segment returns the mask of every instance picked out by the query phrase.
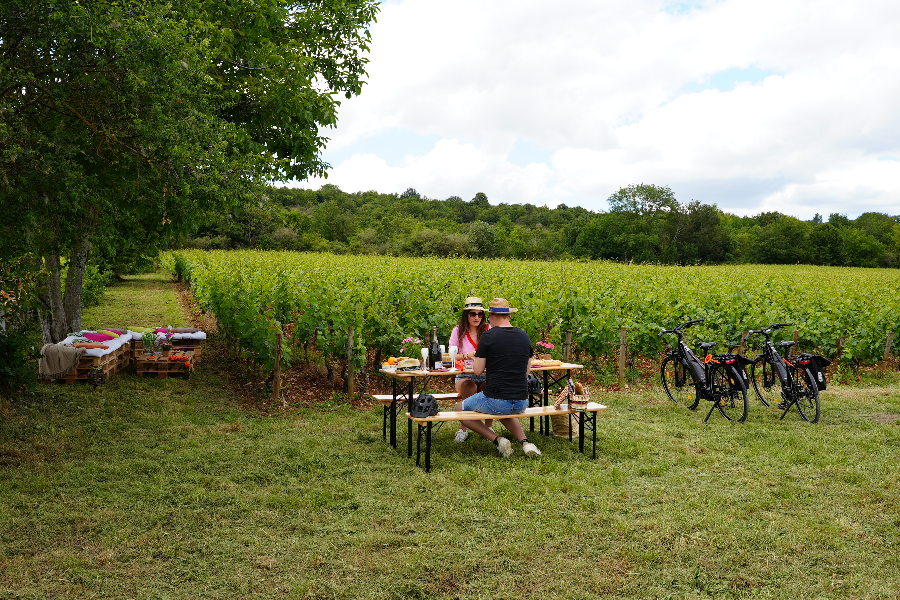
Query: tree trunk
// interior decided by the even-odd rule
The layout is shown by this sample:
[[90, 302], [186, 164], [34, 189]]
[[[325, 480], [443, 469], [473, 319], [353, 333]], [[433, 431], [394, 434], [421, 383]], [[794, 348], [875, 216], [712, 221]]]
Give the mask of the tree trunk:
[[39, 267], [46, 269], [46, 275], [42, 277], [37, 289], [37, 294], [40, 305], [39, 311], [42, 330], [43, 343], [56, 343], [65, 338], [68, 331], [63, 304], [60, 274], [60, 257], [58, 253], [52, 253], [43, 260]]
[[82, 292], [86, 265], [91, 250], [91, 246], [88, 235], [84, 235], [73, 249], [69, 262], [63, 303], [65, 314], [65, 320], [68, 324], [68, 331], [81, 331]]
[[40, 305], [39, 312], [42, 330], [43, 343], [57, 343], [66, 338], [67, 334], [81, 329], [81, 299], [85, 269], [91, 246], [86, 234], [72, 251], [68, 266], [65, 295], [63, 295], [61, 280], [61, 262], [59, 253], [54, 253], [46, 257], [41, 266], [47, 272], [42, 285], [38, 285], [37, 294]]

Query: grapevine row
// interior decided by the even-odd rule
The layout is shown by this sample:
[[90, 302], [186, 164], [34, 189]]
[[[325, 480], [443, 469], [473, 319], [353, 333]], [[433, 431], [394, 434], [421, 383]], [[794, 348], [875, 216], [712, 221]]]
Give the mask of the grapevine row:
[[[163, 265], [188, 282], [202, 307], [213, 311], [221, 327], [271, 369], [277, 328], [288, 327], [296, 348], [314, 348], [330, 357], [346, 356], [347, 327], [355, 326], [355, 354], [362, 362], [367, 347], [385, 356], [398, 353], [402, 338], [413, 334], [425, 340], [434, 324], [447, 337], [467, 296], [504, 297], [520, 309], [513, 321], [533, 338], [560, 344], [567, 330], [572, 330], [575, 348], [594, 358], [610, 354], [618, 340], [620, 326], [628, 327], [629, 351], [654, 357], [662, 348], [656, 335], [660, 330], [691, 319], [702, 318], [706, 321], [691, 332], [698, 340], [721, 342], [720, 347], [737, 347], [742, 331], [789, 320], [799, 332], [799, 347], [834, 356], [838, 337], [846, 337], [841, 356], [867, 364], [880, 360], [888, 331], [900, 331], [900, 273], [894, 270], [758, 265], [691, 267], [633, 265], [599, 262], [557, 262], [330, 255], [283, 252], [190, 250], [166, 253]], [[284, 360], [291, 361], [291, 350], [286, 347]]]

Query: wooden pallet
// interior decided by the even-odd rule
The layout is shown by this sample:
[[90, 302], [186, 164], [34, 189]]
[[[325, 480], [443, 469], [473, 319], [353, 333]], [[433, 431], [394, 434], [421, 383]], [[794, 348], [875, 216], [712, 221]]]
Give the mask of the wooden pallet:
[[78, 381], [87, 381], [89, 377], [89, 370], [96, 368], [102, 368], [105, 378], [107, 378], [120, 371], [130, 364], [130, 343], [126, 343], [115, 351], [99, 357], [91, 356], [84, 356], [80, 359], [77, 368], [62, 378], [65, 383], [70, 385]]
[[180, 377], [188, 378], [193, 366], [196, 356], [192, 351], [187, 351], [183, 352], [191, 358], [187, 362], [192, 363], [189, 368], [185, 368], [185, 361], [172, 361], [165, 357], [161, 357], [151, 358], [143, 356], [135, 359], [137, 375], [143, 377], [144, 375], [155, 376], [159, 378]]
[[[201, 340], [183, 339], [181, 340], [172, 340], [173, 346], [172, 351], [184, 352], [191, 351], [195, 353], [194, 361], [199, 361], [201, 354]], [[144, 345], [142, 340], [132, 340], [131, 358], [136, 360], [143, 355]]]

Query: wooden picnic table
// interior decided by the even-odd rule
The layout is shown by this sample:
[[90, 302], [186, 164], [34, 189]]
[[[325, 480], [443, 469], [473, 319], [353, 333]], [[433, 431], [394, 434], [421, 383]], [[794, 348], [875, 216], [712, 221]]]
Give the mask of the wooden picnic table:
[[[471, 370], [461, 371], [456, 369], [399, 371], [382, 369], [380, 372], [391, 379], [392, 385], [391, 402], [383, 404], [384, 425], [390, 424], [390, 443], [393, 448], [397, 448], [397, 419], [400, 406], [404, 404], [409, 407], [418, 394], [424, 392], [431, 377], [454, 377], [461, 374], [474, 374]], [[583, 369], [583, 365], [563, 362], [557, 365], [539, 366], [531, 366], [531, 373], [542, 373], [543, 391], [536, 405], [530, 395], [528, 405], [549, 406], [551, 389], [560, 387], [571, 377], [572, 371]], [[540, 414], [539, 419], [539, 434], [549, 435], [551, 431], [550, 414]], [[408, 426], [408, 444], [411, 448], [412, 432]], [[530, 416], [530, 430], [534, 431], [534, 416]], [[559, 376], [552, 373], [560, 371], [565, 372]], [[386, 427], [383, 427], [383, 435], [387, 437]]]

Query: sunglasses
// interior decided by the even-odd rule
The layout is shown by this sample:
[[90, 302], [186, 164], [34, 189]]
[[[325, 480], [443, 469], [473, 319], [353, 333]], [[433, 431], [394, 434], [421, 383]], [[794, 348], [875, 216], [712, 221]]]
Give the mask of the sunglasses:
[[470, 312], [468, 313], [469, 317], [475, 317], [482, 318], [484, 317], [484, 313], [482, 312], [477, 313], [473, 312]]

